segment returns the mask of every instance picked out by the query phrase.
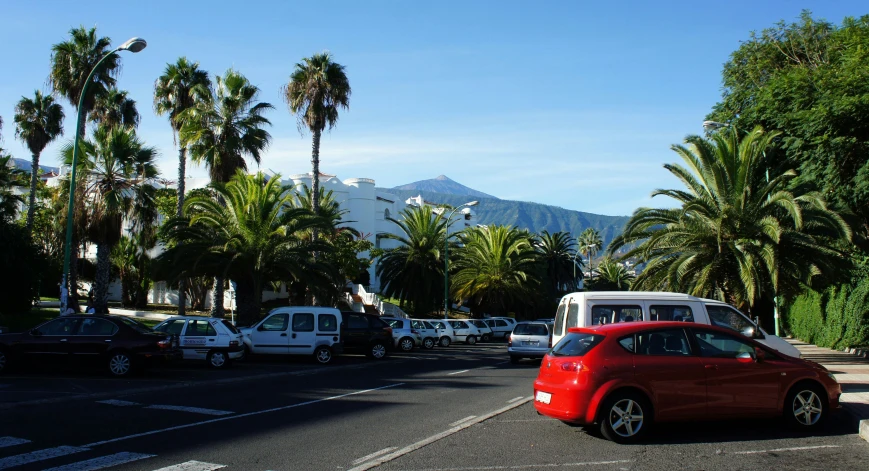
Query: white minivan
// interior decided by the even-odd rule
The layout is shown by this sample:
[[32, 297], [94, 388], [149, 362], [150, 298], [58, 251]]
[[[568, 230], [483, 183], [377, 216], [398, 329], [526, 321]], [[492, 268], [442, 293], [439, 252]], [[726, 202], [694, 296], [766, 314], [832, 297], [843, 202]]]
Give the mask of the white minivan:
[[342, 353], [342, 345], [340, 341], [340, 328], [342, 317], [339, 309], [326, 307], [294, 306], [275, 308], [261, 321], [253, 326], [239, 329], [244, 336], [244, 343], [247, 351], [256, 354], [273, 354], [312, 355], [320, 363], [329, 363], [334, 355]]
[[582, 327], [620, 322], [643, 321], [679, 321], [721, 326], [732, 329], [788, 356], [801, 357], [798, 349], [779, 337], [765, 332], [741, 312], [724, 302], [696, 297], [685, 294], [664, 292], [577, 292], [563, 296], [558, 306], [554, 323], [553, 345], [558, 343], [570, 327]]

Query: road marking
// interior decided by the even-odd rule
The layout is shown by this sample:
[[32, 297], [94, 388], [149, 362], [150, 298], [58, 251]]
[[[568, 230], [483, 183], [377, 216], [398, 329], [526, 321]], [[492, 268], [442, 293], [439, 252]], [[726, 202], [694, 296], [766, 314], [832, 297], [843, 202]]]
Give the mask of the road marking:
[[38, 450], [33, 452], [11, 456], [0, 459], [0, 470], [20, 466], [31, 463], [82, 452], [90, 450], [86, 447], [59, 446], [61, 447]]
[[609, 461], [586, 462], [564, 463], [559, 464], [555, 463], [538, 464], [520, 465], [499, 465], [472, 467], [436, 468], [430, 468], [418, 471], [478, 471], [501, 470], [524, 469], [549, 468], [566, 468], [584, 466], [590, 466], [611, 465], [631, 463], [634, 460], [611, 460]]
[[183, 406], [167, 405], [151, 405], [144, 408], [149, 409], [154, 409], [178, 411], [188, 412], [209, 415], [221, 416], [234, 414], [234, 412], [230, 411], [217, 410], [204, 408]]
[[527, 397], [522, 401], [520, 401], [456, 426], [407, 446], [401, 449], [350, 469], [347, 471], [364, 471], [376, 467], [412, 452], [467, 428], [525, 404], [531, 401], [533, 397]]
[[406, 383], [397, 383], [376, 388], [367, 389], [339, 395], [304, 402], [265, 410], [233, 415], [165, 428], [101, 441], [86, 445], [84, 447], [94, 447], [141, 437], [148, 436], [171, 431], [180, 430], [201, 425], [205, 425], [235, 419], [255, 416], [268, 413], [282, 411], [314, 404], [329, 401], [380, 390], [392, 388], [404, 385]]
[[124, 407], [131, 406], [137, 406], [141, 404], [135, 402], [120, 400], [111, 399], [107, 400], [95, 401], [98, 403], [109, 405]]
[[156, 456], [157, 455], [123, 452], [114, 454], [69, 464], [62, 466], [50, 468], [43, 471], [92, 471], [102, 469]]
[[510, 363], [509, 359], [508, 361], [504, 361], [502, 362], [496, 363], [496, 365], [500, 365]]
[[513, 403], [522, 399], [524, 398], [520, 396], [521, 397], [518, 397], [508, 400], [507, 403]]
[[0, 437], [0, 448], [14, 446], [23, 444], [30, 443], [30, 440], [23, 439], [14, 437]]
[[397, 447], [390, 447], [370, 454], [363, 457], [352, 462], [354, 465], [362, 463], [367, 461], [378, 456], [391, 452], [397, 449]]
[[455, 375], [463, 373], [470, 371], [470, 370], [465, 369], [467, 370], [456, 371], [456, 372], [449, 373], [446, 375]]
[[450, 424], [448, 425], [452, 427], [453, 427], [465, 422], [473, 419], [477, 417], [474, 415], [464, 418]]
[[817, 449], [832, 448], [842, 448], [838, 445], [819, 445], [817, 446], [793, 447], [787, 448], [783, 448], [764, 450], [758, 450], [744, 451], [732, 452], [729, 454], [738, 454], [742, 455], [753, 454], [769, 453], [773, 452], [796, 451], [813, 450]]
[[212, 471], [226, 467], [226, 465], [195, 461], [188, 461], [180, 464], [162, 468], [154, 471]]

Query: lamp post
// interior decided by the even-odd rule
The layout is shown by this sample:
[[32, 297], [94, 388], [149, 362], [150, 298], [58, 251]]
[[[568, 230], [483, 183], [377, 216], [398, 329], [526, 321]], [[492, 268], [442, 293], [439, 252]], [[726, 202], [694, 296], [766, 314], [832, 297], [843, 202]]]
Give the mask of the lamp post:
[[[774, 328], [776, 336], [780, 336], [780, 317], [777, 298], [776, 287], [773, 285], [774, 305]], [[725, 123], [708, 120], [703, 122], [702, 125], [704, 129], [710, 132], [718, 130], [727, 127], [732, 127], [729, 123]], [[766, 161], [765, 163], [765, 178], [767, 183], [769, 183], [769, 167]], [[765, 162], [766, 160], [765, 150], [763, 153]], [[769, 200], [769, 194], [766, 199]]]
[[[68, 308], [69, 291], [68, 282], [70, 268], [71, 256], [72, 232], [77, 163], [81, 136], [76, 132], [74, 142], [72, 168], [71, 169], [67, 220], [66, 237], [64, 251], [64, 261], [61, 288], [61, 314], [65, 314]], [[76, 130], [80, 129], [81, 122], [84, 117], [84, 100], [95, 73], [107, 58], [119, 51], [129, 51], [137, 54], [147, 46], [146, 40], [135, 36], [103, 56], [91, 70], [82, 88], [78, 104], [78, 111], [76, 125]]]
[[456, 211], [464, 207], [471, 207], [477, 205], [479, 202], [475, 200], [461, 205], [452, 210], [446, 220], [445, 235], [444, 260], [445, 267], [444, 274], [444, 319], [448, 319], [449, 304], [448, 285], [448, 244], [450, 220]]

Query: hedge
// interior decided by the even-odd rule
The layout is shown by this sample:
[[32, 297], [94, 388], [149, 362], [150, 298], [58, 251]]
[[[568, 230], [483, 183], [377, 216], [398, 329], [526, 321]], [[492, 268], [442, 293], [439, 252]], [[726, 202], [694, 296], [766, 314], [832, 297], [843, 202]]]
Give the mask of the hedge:
[[869, 279], [862, 279], [855, 286], [843, 285], [829, 288], [823, 292], [808, 291], [793, 300], [786, 311], [785, 320], [786, 330], [793, 336], [810, 343], [829, 348], [843, 348], [869, 345]]

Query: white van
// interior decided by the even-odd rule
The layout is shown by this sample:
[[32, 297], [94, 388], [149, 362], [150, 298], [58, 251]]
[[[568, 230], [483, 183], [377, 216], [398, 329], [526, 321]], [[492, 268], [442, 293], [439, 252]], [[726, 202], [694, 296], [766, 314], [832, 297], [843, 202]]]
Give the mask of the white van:
[[337, 308], [301, 306], [288, 306], [274, 309], [261, 321], [253, 326], [239, 329], [244, 336], [245, 350], [255, 354], [275, 354], [312, 355], [320, 363], [329, 363], [334, 355], [342, 353], [342, 345], [340, 341], [340, 325], [343, 319], [340, 312]]
[[621, 322], [642, 321], [682, 321], [730, 328], [760, 342], [784, 354], [794, 357], [800, 357], [799, 351], [786, 341], [774, 335], [766, 333], [740, 311], [721, 301], [701, 298], [679, 293], [659, 292], [577, 292], [563, 296], [558, 306], [554, 323], [553, 345], [558, 343], [570, 327], [580, 327]]

